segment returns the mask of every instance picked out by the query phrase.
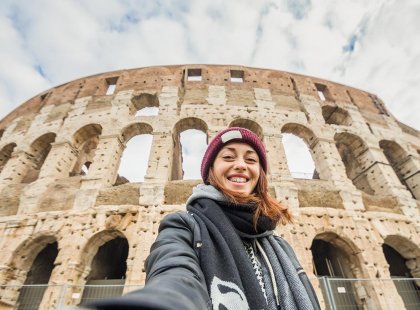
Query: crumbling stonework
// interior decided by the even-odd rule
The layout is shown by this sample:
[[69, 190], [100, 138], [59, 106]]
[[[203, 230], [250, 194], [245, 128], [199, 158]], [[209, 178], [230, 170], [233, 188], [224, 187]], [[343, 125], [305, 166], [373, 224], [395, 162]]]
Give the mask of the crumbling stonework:
[[[420, 277], [419, 219], [420, 181], [420, 133], [396, 120], [387, 110], [381, 100], [373, 94], [325, 80], [284, 72], [235, 66], [192, 65], [143, 68], [111, 72], [83, 78], [50, 89], [24, 103], [0, 122], [0, 285], [21, 285], [35, 278], [32, 266], [41, 252], [53, 243], [56, 256], [48, 284], [82, 285], [98, 279], [98, 261], [94, 259], [100, 248], [117, 237], [128, 242], [128, 255], [126, 259], [125, 285], [142, 285], [145, 279], [143, 263], [156, 236], [160, 220], [167, 214], [185, 208], [185, 201], [198, 181], [183, 181], [180, 133], [188, 129], [202, 130], [210, 140], [218, 131], [229, 126], [244, 126], [262, 137], [267, 148], [270, 165], [269, 178], [273, 195], [292, 210], [296, 218], [294, 224], [278, 227], [277, 231], [291, 243], [308, 274], [314, 278], [313, 256], [311, 250], [314, 240], [322, 240], [339, 249], [346, 256], [348, 275], [357, 278], [389, 278], [391, 274], [382, 248], [384, 244], [394, 248], [404, 259], [412, 277]], [[129, 183], [118, 175], [120, 160], [128, 141], [139, 134], [151, 134], [153, 139], [145, 182]], [[291, 133], [303, 139], [311, 152], [318, 177], [311, 180], [294, 179], [288, 168], [281, 137], [283, 133]], [[369, 308], [385, 308], [390, 303], [405, 307], [392, 283], [357, 290], [359, 301]], [[0, 306], [12, 308], [19, 299], [19, 290], [7, 288], [0, 291]], [[51, 287], [45, 292], [41, 306], [56, 307], [59, 293]], [[64, 304], [78, 304], [74, 299], [83, 288], [74, 286], [65, 296]], [[159, 107], [159, 114], [154, 116], [135, 116], [144, 107]], [[115, 84], [116, 90], [107, 95], [108, 87]], [[317, 279], [313, 280], [322, 301]]]

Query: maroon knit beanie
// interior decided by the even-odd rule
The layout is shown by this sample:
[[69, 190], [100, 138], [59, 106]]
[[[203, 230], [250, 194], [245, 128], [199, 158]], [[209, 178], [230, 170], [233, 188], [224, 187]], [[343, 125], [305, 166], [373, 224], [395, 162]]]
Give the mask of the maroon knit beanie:
[[222, 148], [226, 145], [233, 142], [238, 142], [245, 143], [249, 145], [255, 150], [259, 157], [260, 164], [265, 173], [267, 173], [268, 167], [265, 147], [260, 139], [256, 134], [249, 130], [244, 128], [238, 127], [231, 127], [220, 132], [215, 136], [209, 144], [204, 155], [201, 165], [201, 175], [204, 183], [208, 184], [207, 180], [209, 174], [209, 170], [213, 163], [217, 155]]

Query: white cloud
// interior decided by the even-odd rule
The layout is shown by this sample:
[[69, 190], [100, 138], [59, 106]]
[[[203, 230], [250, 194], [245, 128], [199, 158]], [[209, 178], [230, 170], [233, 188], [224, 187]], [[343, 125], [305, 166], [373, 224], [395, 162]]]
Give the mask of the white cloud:
[[152, 135], [145, 134], [133, 137], [127, 144], [122, 156], [120, 166], [118, 172], [119, 175], [124, 177], [131, 182], [139, 182], [143, 181], [146, 174], [147, 173], [148, 161], [152, 143]]
[[207, 146], [207, 138], [206, 134], [201, 131], [193, 129], [186, 130], [180, 133], [180, 140], [182, 147], [182, 151], [183, 167], [184, 175], [183, 179], [200, 179], [201, 177], [200, 171], [201, 165], [201, 159], [202, 159]]
[[264, 1], [238, 0], [163, 1], [129, 0], [120, 1], [102, 0], [66, 0], [58, 1], [48, 0], [20, 1], [2, 0], [0, 4], [0, 98], [1, 105], [0, 118], [4, 116], [27, 99], [55, 85], [84, 76], [106, 71], [155, 65], [194, 63], [236, 64], [290, 71], [323, 78], [360, 88], [378, 95], [394, 115], [401, 121], [420, 130], [420, 105], [417, 101], [420, 82], [420, 46], [417, 42], [420, 25], [420, 2], [413, 0], [402, 1], [390, 0], [367, 1], [363, 0]]

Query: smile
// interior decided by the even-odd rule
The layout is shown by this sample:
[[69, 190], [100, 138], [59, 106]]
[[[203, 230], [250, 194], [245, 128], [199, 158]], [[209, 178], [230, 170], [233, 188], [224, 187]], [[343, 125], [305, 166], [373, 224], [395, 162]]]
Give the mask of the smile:
[[230, 181], [236, 183], [246, 183], [248, 180], [246, 178], [238, 177], [231, 177], [227, 179]]

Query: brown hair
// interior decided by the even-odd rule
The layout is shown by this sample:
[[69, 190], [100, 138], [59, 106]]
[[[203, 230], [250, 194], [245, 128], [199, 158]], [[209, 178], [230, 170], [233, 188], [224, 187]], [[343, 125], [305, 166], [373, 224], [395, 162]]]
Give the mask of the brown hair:
[[286, 207], [281, 204], [270, 195], [268, 191], [268, 181], [264, 170], [260, 168], [260, 175], [253, 193], [249, 194], [239, 193], [228, 189], [223, 186], [221, 182], [216, 176], [213, 171], [213, 167], [211, 167], [209, 171], [208, 182], [223, 193], [227, 198], [230, 201], [237, 204], [244, 203], [255, 203], [257, 207], [253, 217], [253, 223], [255, 229], [259, 217], [262, 215], [266, 216], [276, 223], [286, 224], [292, 222], [292, 216]]

